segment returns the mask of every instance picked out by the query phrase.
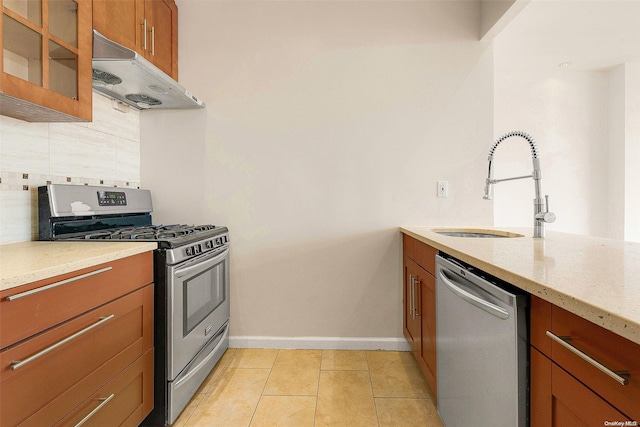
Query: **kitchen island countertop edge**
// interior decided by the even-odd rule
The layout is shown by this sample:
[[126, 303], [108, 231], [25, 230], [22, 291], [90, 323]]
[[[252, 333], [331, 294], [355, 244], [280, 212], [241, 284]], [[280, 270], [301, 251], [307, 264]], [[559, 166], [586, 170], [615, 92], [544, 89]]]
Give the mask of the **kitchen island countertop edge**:
[[538, 297], [571, 312], [640, 345], [640, 243], [548, 231], [545, 239], [533, 239], [531, 229], [506, 227], [451, 227], [447, 228], [486, 230], [496, 229], [524, 235], [523, 237], [501, 238], [470, 238], [446, 236], [432, 231], [443, 227], [430, 226], [400, 227], [399, 231], [474, 266]]

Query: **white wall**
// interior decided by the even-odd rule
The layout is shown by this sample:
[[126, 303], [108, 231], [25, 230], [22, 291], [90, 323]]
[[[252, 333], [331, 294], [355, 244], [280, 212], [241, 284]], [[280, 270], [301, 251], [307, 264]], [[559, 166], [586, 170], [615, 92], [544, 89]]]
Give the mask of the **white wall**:
[[616, 190], [608, 193], [605, 199], [608, 220], [608, 235], [613, 238], [624, 239], [625, 231], [625, 197], [626, 181], [625, 154], [626, 150], [625, 111], [625, 66], [617, 66], [609, 72], [609, 94], [608, 103], [609, 107], [607, 120], [609, 124], [608, 137], [609, 148], [607, 161], [608, 173], [608, 187]]
[[0, 243], [5, 243], [37, 240], [37, 188], [50, 182], [59, 184], [100, 185], [137, 188], [140, 184], [140, 148], [139, 113], [135, 111], [125, 114], [112, 109], [109, 99], [93, 94], [93, 121], [89, 123], [30, 123], [0, 115]]
[[629, 241], [640, 242], [640, 166], [640, 120], [640, 63], [626, 63], [625, 68], [625, 132], [626, 136], [625, 141], [626, 148], [625, 157], [625, 180], [626, 184], [625, 191], [625, 240]]
[[[549, 230], [608, 237], [607, 207], [608, 191], [608, 74], [604, 71], [522, 70], [497, 66], [495, 70], [495, 115], [494, 120], [495, 138], [514, 130], [524, 131], [536, 140], [543, 172], [543, 192], [550, 196], [550, 210], [558, 216], [556, 222], [545, 226]], [[494, 220], [496, 226], [521, 226], [532, 227], [534, 188], [533, 179], [500, 183], [494, 186]], [[498, 179], [529, 174], [533, 169], [529, 147], [522, 138], [510, 138], [499, 146], [494, 157], [494, 177]], [[496, 56], [500, 55], [500, 39], [496, 43]]]
[[[154, 193], [156, 222], [211, 222], [229, 226], [232, 245], [232, 284], [231, 331], [236, 343], [262, 342], [246, 337], [329, 337], [325, 346], [403, 346], [401, 311], [400, 225], [451, 224], [485, 225], [491, 222], [492, 206], [481, 201], [487, 148], [492, 138], [492, 51], [488, 45], [478, 42], [478, 2], [210, 2], [185, 0], [177, 3], [180, 9], [180, 75], [182, 84], [207, 103], [206, 111], [150, 112], [141, 115], [142, 155], [141, 182]], [[436, 199], [436, 180], [449, 180], [450, 198]], [[353, 341], [364, 337], [366, 344]]]
[[609, 199], [609, 214], [612, 236], [629, 241], [640, 242], [640, 169], [638, 165], [640, 161], [640, 63], [626, 63], [613, 68], [609, 73], [610, 90], [609, 105], [609, 119], [610, 123], [609, 142], [610, 151], [609, 164], [609, 186], [616, 189], [611, 192]]

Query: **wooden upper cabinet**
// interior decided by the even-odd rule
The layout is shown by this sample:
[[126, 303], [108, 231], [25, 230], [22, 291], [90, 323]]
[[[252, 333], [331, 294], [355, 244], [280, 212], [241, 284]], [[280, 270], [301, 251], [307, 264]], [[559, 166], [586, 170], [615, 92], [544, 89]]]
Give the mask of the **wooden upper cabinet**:
[[133, 50], [151, 62], [164, 72], [176, 80], [178, 79], [177, 7], [173, 0], [94, 0], [93, 25], [95, 29], [109, 39], [115, 42]]
[[145, 0], [144, 4], [145, 15], [147, 19], [147, 33], [148, 37], [146, 57], [160, 69], [177, 80], [178, 75], [177, 60], [177, 8], [173, 0]]
[[2, 7], [2, 20], [0, 24], [0, 43], [2, 47], [0, 81], [0, 114], [32, 122], [79, 121], [90, 121], [92, 117], [91, 59], [92, 55], [92, 0], [0, 0]]
[[132, 50], [140, 51], [143, 34], [143, 27], [140, 23], [144, 18], [144, 3], [136, 0], [93, 0], [93, 28], [109, 39]]

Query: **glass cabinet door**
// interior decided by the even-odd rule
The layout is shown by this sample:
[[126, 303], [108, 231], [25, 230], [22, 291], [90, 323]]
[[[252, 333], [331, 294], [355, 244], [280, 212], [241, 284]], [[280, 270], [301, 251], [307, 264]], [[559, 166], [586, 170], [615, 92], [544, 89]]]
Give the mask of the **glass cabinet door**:
[[3, 72], [73, 99], [78, 99], [78, 3], [72, 0], [3, 0]]

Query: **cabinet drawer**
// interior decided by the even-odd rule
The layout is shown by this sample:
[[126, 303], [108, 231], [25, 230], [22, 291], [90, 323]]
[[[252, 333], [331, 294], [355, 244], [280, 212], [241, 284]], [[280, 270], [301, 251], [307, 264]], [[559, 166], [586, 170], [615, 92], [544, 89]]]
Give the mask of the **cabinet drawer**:
[[435, 257], [438, 251], [438, 250], [410, 236], [403, 234], [403, 253], [414, 261], [424, 269], [430, 273], [430, 274], [435, 276]]
[[4, 348], [99, 306], [152, 282], [153, 278], [153, 261], [151, 251], [89, 268], [54, 277], [0, 292], [0, 348]]
[[604, 373], [593, 364], [578, 356], [552, 337], [547, 337], [551, 343], [551, 359], [626, 415], [635, 420], [640, 420], [640, 346], [597, 325], [556, 306], [551, 307], [551, 332], [576, 349], [613, 371], [627, 372], [628, 383], [623, 385]]
[[[143, 288], [12, 347], [0, 353], [0, 405], [2, 409], [1, 426], [13, 426], [27, 420], [25, 424], [35, 426], [50, 425], [63, 417], [108, 381], [152, 347], [153, 343], [153, 285]], [[24, 362], [22, 366], [15, 366], [15, 360]]]
[[551, 363], [552, 402], [552, 417], [551, 426], [574, 426], [597, 427], [609, 425], [616, 425], [606, 423], [628, 421], [627, 417], [594, 393], [554, 363]]
[[85, 427], [96, 426], [108, 427], [113, 426], [136, 427], [150, 412], [153, 407], [153, 365], [154, 361], [153, 350], [149, 350], [132, 364], [83, 403], [55, 426], [75, 426], [84, 419], [87, 420], [81, 425]]

